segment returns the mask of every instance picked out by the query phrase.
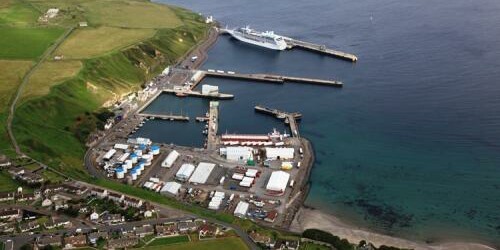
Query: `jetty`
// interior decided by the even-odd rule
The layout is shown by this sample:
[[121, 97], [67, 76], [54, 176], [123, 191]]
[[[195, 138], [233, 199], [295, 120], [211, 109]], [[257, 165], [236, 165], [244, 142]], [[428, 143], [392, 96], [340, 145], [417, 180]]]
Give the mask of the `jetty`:
[[161, 114], [143, 113], [139, 113], [138, 115], [145, 117], [152, 118], [157, 118], [165, 120], [176, 121], [188, 121], [191, 119], [187, 116], [171, 114]]
[[163, 89], [163, 93], [175, 94], [175, 95], [180, 97], [187, 96], [191, 96], [204, 98], [215, 99], [233, 99], [235, 95], [230, 94], [218, 93], [213, 93], [205, 94], [201, 92], [192, 90], [183, 90], [167, 89]]
[[209, 150], [212, 150], [216, 149], [217, 144], [217, 140], [218, 122], [218, 112], [219, 102], [215, 101], [211, 101], [210, 104], [208, 120], [207, 137], [207, 147], [205, 147]]
[[356, 56], [352, 54], [339, 51], [328, 48], [324, 45], [316, 44], [308, 42], [298, 40], [290, 38], [285, 38], [285, 40], [287, 44], [289, 49], [296, 47], [312, 51], [331, 56], [350, 61], [355, 62], [358, 60], [357, 56]]
[[231, 71], [214, 70], [210, 69], [206, 71], [202, 70], [198, 70], [193, 73], [192, 83], [191, 89], [194, 89], [205, 77], [228, 78], [236, 79], [241, 80], [247, 80], [263, 82], [281, 84], [288, 82], [292, 82], [301, 83], [321, 85], [336, 87], [342, 87], [343, 83], [339, 81], [302, 77], [298, 77], [282, 75], [270, 74], [254, 74], [238, 73]]
[[299, 120], [302, 118], [302, 114], [298, 112], [287, 112], [276, 109], [263, 106], [259, 105], [258, 105], [256, 106], [255, 107], [255, 111], [258, 112], [275, 116], [276, 118], [284, 120], [285, 123], [289, 125], [290, 129], [293, 136], [298, 138], [300, 136], [298, 128], [297, 120]]

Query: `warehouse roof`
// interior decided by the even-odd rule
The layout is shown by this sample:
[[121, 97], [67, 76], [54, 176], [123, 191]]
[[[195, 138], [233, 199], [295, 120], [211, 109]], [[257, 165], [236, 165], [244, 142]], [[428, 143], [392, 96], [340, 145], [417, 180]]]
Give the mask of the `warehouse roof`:
[[215, 164], [211, 163], [201, 162], [198, 165], [198, 166], [189, 180], [189, 182], [194, 183], [204, 184], [206, 182], [212, 171], [215, 167]]
[[290, 174], [283, 171], [276, 171], [272, 173], [270, 178], [266, 187], [267, 190], [274, 191], [284, 192], [287, 186], [288, 181], [290, 177]]

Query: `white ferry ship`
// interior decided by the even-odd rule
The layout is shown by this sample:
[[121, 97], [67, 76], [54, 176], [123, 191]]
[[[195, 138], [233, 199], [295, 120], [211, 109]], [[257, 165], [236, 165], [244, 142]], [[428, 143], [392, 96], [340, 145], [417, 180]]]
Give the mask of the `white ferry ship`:
[[232, 29], [225, 29], [225, 31], [235, 38], [243, 42], [275, 50], [284, 50], [287, 48], [287, 44], [282, 36], [277, 35], [272, 31], [259, 32], [251, 29], [247, 26], [247, 27], [236, 29], [230, 30]]

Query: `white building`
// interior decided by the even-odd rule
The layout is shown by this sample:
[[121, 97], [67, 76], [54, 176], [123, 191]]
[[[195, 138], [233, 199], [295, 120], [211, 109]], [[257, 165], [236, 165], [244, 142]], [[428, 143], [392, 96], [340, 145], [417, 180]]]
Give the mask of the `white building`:
[[167, 193], [173, 195], [177, 195], [179, 191], [180, 187], [181, 189], [181, 184], [180, 184], [176, 182], [166, 182], [164, 186], [162, 188], [160, 192], [161, 193]]
[[110, 149], [110, 150], [106, 152], [106, 153], [103, 157], [104, 160], [110, 160], [114, 155], [117, 151], [114, 149]]
[[179, 170], [176, 174], [176, 178], [182, 181], [188, 180], [190, 176], [191, 176], [195, 169], [195, 166], [191, 164], [183, 164]]
[[267, 190], [275, 192], [284, 192], [287, 186], [290, 176], [290, 174], [286, 172], [282, 171], [276, 171], [272, 173], [270, 178], [266, 187]]
[[125, 144], [117, 143], [114, 145], [114, 149], [127, 150], [129, 147], [129, 145]]
[[90, 219], [91, 221], [95, 221], [99, 219], [99, 214], [95, 212], [93, 212], [92, 214], [91, 212]]
[[222, 148], [220, 149], [220, 153], [221, 155], [225, 155], [227, 160], [232, 161], [240, 162], [244, 162], [248, 160], [253, 158], [253, 154], [252, 153], [253, 149], [250, 147], [225, 147], [227, 148]]
[[164, 160], [161, 165], [163, 167], [170, 168], [175, 162], [179, 156], [179, 153], [176, 151], [174, 150], [169, 153], [169, 154]]
[[216, 165], [212, 163], [200, 162], [189, 180], [190, 183], [203, 184], [205, 184], [208, 178], [215, 167]]
[[275, 160], [279, 159], [282, 160], [293, 159], [294, 157], [294, 148], [273, 148], [267, 147], [265, 148], [266, 152], [266, 158], [269, 160]]
[[249, 203], [241, 201], [237, 204], [237, 206], [234, 211], [234, 215], [241, 218], [245, 218], [249, 207]]

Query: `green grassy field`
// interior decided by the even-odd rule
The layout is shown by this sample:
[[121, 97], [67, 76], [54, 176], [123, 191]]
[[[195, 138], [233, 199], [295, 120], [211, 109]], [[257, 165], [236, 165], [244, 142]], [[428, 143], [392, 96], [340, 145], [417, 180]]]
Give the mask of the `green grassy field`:
[[326, 246], [314, 244], [315, 243], [301, 243], [301, 244], [299, 248], [301, 250], [329, 250], [330, 248]]
[[78, 59], [94, 57], [105, 54], [118, 49], [137, 43], [153, 36], [157, 31], [153, 29], [128, 29], [102, 26], [97, 28], [90, 28], [80, 29], [74, 32], [70, 36], [57, 50], [55, 54], [62, 55], [66, 58], [73, 59], [78, 58]]
[[19, 186], [20, 186], [16, 181], [11, 178], [10, 174], [5, 171], [6, 170], [1, 170], [0, 173], [0, 192], [12, 192], [16, 191]]
[[216, 250], [232, 250], [236, 249], [240, 250], [249, 249], [246, 245], [240, 238], [232, 237], [224, 238], [210, 240], [200, 241], [195, 241], [170, 245], [146, 246], [140, 249], [150, 250], [173, 249], [180, 250], [189, 249], [189, 250], [193, 249]]
[[172, 244], [185, 243], [190, 241], [188, 236], [186, 235], [183, 235], [179, 236], [169, 237], [157, 238], [153, 240], [153, 241], [148, 244], [148, 246], [157, 246], [168, 245]]
[[137, 1], [129, 0], [125, 1], [121, 0], [100, 0], [98, 1], [85, 1], [82, 5], [87, 11], [86, 15], [90, 23], [94, 25], [96, 24], [116, 27], [137, 28], [174, 28], [184, 24], [168, 6], [144, 1]]
[[40, 56], [56, 39], [64, 33], [64, 29], [60, 28], [30, 28], [8, 27], [0, 27], [0, 59], [34, 59]]
[[29, 26], [33, 24], [37, 21], [39, 14], [37, 10], [33, 8], [29, 5], [19, 1], [13, 0], [0, 0], [0, 26], [9, 26], [24, 27]]
[[31, 77], [23, 90], [21, 97], [21, 100], [45, 95], [49, 93], [51, 87], [64, 81], [76, 75], [82, 67], [82, 62], [77, 60], [65, 60], [63, 61], [47, 61], [43, 62], [40, 66], [34, 73]]

